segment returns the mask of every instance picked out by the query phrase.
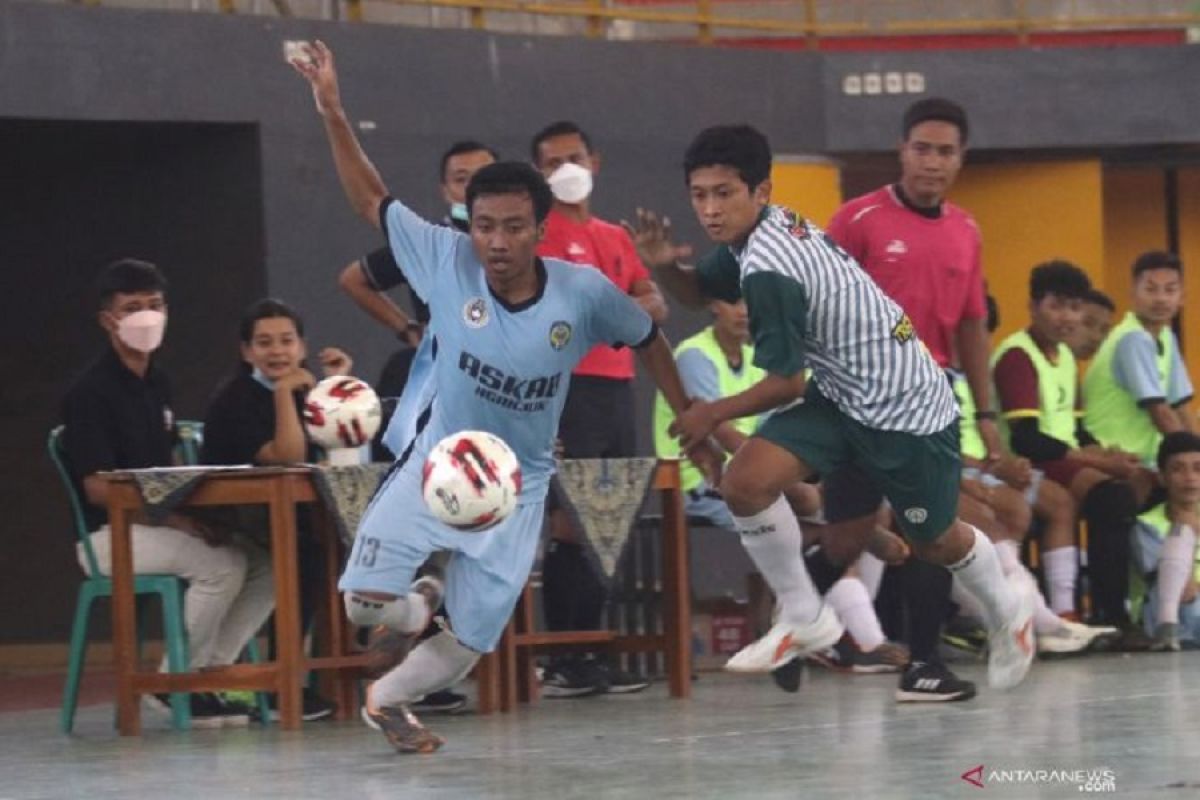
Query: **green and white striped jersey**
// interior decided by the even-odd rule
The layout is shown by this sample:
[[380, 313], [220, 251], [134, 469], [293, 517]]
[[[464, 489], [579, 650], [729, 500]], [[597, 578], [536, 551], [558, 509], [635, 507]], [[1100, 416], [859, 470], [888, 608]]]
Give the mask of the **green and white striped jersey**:
[[772, 373], [788, 377], [809, 366], [822, 393], [850, 418], [871, 428], [923, 435], [943, 430], [958, 418], [958, 406], [947, 378], [916, 335], [913, 325], [903, 310], [880, 289], [856, 261], [819, 228], [781, 206], [768, 206], [744, 246], [737, 250], [722, 246], [696, 264], [701, 288], [709, 296], [731, 302], [746, 299], [755, 349], [755, 364]]

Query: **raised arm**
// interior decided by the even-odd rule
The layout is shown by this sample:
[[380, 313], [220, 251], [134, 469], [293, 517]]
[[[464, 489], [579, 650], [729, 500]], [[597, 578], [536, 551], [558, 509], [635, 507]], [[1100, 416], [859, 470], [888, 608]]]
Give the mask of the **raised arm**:
[[332, 53], [323, 42], [319, 41], [302, 46], [306, 57], [292, 59], [291, 64], [311, 85], [316, 106], [323, 119], [338, 175], [346, 195], [353, 209], [370, 223], [379, 228], [379, 208], [388, 191], [377, 171], [362, 149], [341, 105], [337, 76]]
[[668, 218], [660, 218], [653, 212], [638, 208], [636, 225], [621, 221], [635, 244], [639, 258], [651, 271], [656, 281], [661, 284], [672, 297], [687, 307], [696, 308], [703, 307], [707, 301], [700, 288], [699, 278], [694, 268], [681, 262], [692, 254], [691, 246], [674, 244], [671, 239], [671, 224]]

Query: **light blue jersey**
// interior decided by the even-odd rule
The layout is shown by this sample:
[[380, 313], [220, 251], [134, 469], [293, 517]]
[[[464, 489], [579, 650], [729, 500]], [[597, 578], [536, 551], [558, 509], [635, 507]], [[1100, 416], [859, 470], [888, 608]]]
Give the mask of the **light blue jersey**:
[[543, 496], [554, 468], [553, 447], [572, 369], [595, 344], [638, 346], [655, 331], [650, 317], [598, 270], [545, 258], [540, 294], [514, 308], [492, 294], [468, 236], [424, 220], [394, 199], [382, 213], [389, 244], [411, 287], [430, 306], [433, 362], [427, 401], [432, 407], [428, 422], [418, 434], [411, 458], [422, 460], [442, 437], [466, 429], [486, 430], [504, 439], [520, 459], [523, 475], [522, 502]]
[[[383, 212], [388, 241], [412, 288], [430, 308], [428, 375], [417, 375], [418, 359], [388, 437], [420, 426], [412, 442], [388, 442], [395, 452], [409, 454], [398, 462], [364, 514], [338, 588], [344, 591], [371, 591], [403, 595], [429, 554], [442, 549], [454, 553], [447, 568], [445, 603], [456, 638], [465, 646], [484, 653], [494, 648], [523, 589], [535, 557], [544, 518], [544, 498], [554, 466], [553, 445], [573, 368], [596, 343], [639, 345], [656, 330], [648, 315], [597, 270], [548, 259], [539, 263], [540, 289], [534, 298], [513, 308], [493, 295], [467, 235], [425, 222], [397, 201], [390, 201]], [[460, 532], [435, 519], [422, 500], [421, 475], [427, 452], [445, 435], [468, 429], [489, 431], [505, 440], [520, 459], [524, 481], [517, 509], [495, 527], [479, 533]]]
[[428, 334], [421, 339], [413, 358], [405, 385], [382, 438], [382, 443], [397, 458], [403, 455], [405, 449], [416, 438], [419, 416], [431, 404], [434, 386], [432, 378], [434, 338]]

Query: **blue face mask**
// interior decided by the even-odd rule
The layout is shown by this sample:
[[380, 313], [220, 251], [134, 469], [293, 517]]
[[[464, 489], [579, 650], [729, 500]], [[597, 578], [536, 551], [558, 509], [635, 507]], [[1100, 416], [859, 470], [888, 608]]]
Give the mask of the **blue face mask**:
[[456, 203], [451, 204], [449, 211], [450, 219], [465, 223], [469, 222], [469, 214], [468, 209], [465, 203]]
[[275, 387], [275, 382], [267, 377], [258, 367], [253, 367], [252, 374], [253, 379], [265, 388], [273, 392]]

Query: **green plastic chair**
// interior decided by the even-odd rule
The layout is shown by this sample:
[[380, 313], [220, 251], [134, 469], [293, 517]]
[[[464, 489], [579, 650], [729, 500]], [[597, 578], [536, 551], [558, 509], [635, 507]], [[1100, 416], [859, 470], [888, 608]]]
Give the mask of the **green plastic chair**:
[[[92, 602], [99, 598], [112, 597], [112, 579], [101, 575], [84, 518], [82, 504], [67, 469], [62, 444], [63, 425], [50, 431], [47, 442], [48, 453], [67, 493], [77, 537], [82, 544], [89, 572], [80, 588], [72, 627], [67, 678], [60, 717], [60, 728], [65, 733], [72, 732], [87, 645], [87, 632]], [[178, 576], [166, 574], [134, 574], [134, 593], [141, 611], [145, 598], [158, 594], [162, 603], [168, 667], [171, 672], [186, 672], [188, 665], [188, 648], [183, 610], [183, 581]], [[180, 436], [179, 457], [183, 463], [197, 463], [204, 425], [199, 422], [181, 421], [180, 426], [187, 432]], [[171, 693], [172, 725], [176, 730], [188, 730], [191, 722], [188, 693]], [[263, 724], [270, 720], [267, 694], [259, 692], [256, 697]], [[254, 664], [260, 660], [257, 642], [252, 638], [243, 655]], [[137, 641], [139, 657], [141, 652], [146, 614], [138, 613]]]
[[[65, 733], [72, 732], [87, 645], [87, 632], [92, 603], [99, 598], [113, 596], [112, 579], [101, 575], [84, 518], [82, 504], [66, 466], [62, 444], [63, 427], [59, 426], [50, 431], [47, 443], [48, 452], [68, 495], [76, 536], [82, 544], [88, 570], [78, 594], [70, 642], [68, 672], [60, 718], [60, 728]], [[134, 578], [134, 592], [139, 601], [143, 596], [158, 595], [162, 603], [168, 665], [171, 672], [185, 672], [188, 664], [187, 642], [183, 619], [182, 580], [175, 575], [157, 574], [136, 574]], [[171, 693], [172, 725], [179, 731], [190, 728], [190, 707], [187, 693]], [[143, 632], [139, 624], [138, 649], [140, 654]]]

